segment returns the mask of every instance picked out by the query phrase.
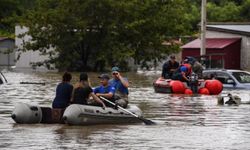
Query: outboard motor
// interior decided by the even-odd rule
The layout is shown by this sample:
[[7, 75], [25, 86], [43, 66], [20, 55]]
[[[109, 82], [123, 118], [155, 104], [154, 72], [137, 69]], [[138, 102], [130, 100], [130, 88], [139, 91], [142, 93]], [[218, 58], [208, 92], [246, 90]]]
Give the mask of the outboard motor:
[[190, 82], [189, 83], [190, 87], [193, 92], [194, 93], [198, 93], [198, 75], [193, 72], [192, 71], [190, 78]]
[[24, 103], [18, 103], [16, 104], [11, 116], [13, 120], [17, 123], [25, 124], [40, 123], [42, 119], [42, 111], [40, 107], [36, 106], [29, 105]]

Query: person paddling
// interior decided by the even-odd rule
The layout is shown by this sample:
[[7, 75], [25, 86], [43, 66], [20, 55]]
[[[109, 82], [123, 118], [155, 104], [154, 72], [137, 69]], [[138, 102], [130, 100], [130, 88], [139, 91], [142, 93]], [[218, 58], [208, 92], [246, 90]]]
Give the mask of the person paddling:
[[57, 88], [56, 89], [56, 96], [54, 100], [53, 99], [52, 107], [55, 108], [66, 108], [70, 103], [71, 96], [73, 88], [73, 87], [70, 83], [70, 82], [72, 78], [71, 74], [67, 72], [65, 72], [63, 76], [62, 82], [58, 84]]
[[104, 103], [95, 95], [92, 89], [89, 84], [88, 75], [85, 73], [81, 73], [80, 76], [80, 80], [74, 87], [72, 96], [71, 101], [72, 104], [79, 104], [88, 105], [88, 101], [90, 97], [92, 97], [94, 101], [100, 104], [104, 108], [106, 107]]
[[[115, 102], [114, 96], [115, 94], [115, 88], [113, 86], [109, 85], [109, 79], [110, 79], [109, 75], [105, 74], [103, 74], [98, 77], [100, 80], [101, 85], [97, 87], [94, 90], [94, 94], [95, 92], [96, 96], [101, 97], [101, 96], [107, 99], [113, 101], [111, 102]], [[110, 104], [108, 103], [104, 103], [108, 106], [110, 106]]]

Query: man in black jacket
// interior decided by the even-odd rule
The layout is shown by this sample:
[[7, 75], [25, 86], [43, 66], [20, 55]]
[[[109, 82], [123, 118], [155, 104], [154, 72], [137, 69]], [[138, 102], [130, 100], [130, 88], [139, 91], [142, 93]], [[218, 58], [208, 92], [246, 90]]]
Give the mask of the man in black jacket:
[[170, 60], [169, 60], [163, 64], [162, 73], [161, 77], [165, 79], [171, 79], [174, 72], [178, 69], [179, 65], [179, 63], [175, 60], [175, 56], [171, 55], [173, 56], [170, 56]]

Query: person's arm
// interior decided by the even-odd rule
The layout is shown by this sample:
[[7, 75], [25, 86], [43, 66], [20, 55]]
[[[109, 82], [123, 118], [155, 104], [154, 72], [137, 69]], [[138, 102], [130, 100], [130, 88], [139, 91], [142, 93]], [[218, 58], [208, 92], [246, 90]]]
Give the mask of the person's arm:
[[96, 93], [96, 96], [100, 97], [100, 96], [104, 97], [108, 99], [111, 99], [113, 97], [113, 93], [109, 92], [110, 93]]
[[73, 102], [74, 94], [75, 88], [73, 88], [71, 96], [70, 103], [71, 105]]
[[102, 106], [104, 109], [106, 106], [103, 102], [103, 101], [98, 98], [92, 91], [90, 94], [91, 98], [92, 96], [94, 100], [99, 103], [103, 105]]
[[186, 81], [190, 81], [189, 80], [186, 76], [184, 72], [182, 72], [182, 76]]
[[124, 87], [128, 88], [129, 86], [129, 82], [123, 78], [120, 74], [119, 72], [117, 75], [117, 76], [123, 85]]

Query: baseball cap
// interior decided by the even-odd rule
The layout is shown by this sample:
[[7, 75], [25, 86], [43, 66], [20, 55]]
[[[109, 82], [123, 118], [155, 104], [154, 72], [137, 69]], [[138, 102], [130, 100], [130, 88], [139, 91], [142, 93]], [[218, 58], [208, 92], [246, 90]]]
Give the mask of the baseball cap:
[[112, 69], [112, 72], [120, 72], [120, 71], [119, 67], [112, 67], [111, 71]]
[[105, 74], [101, 74], [101, 75], [97, 77], [101, 79], [105, 79], [109, 80], [110, 79], [109, 75]]

